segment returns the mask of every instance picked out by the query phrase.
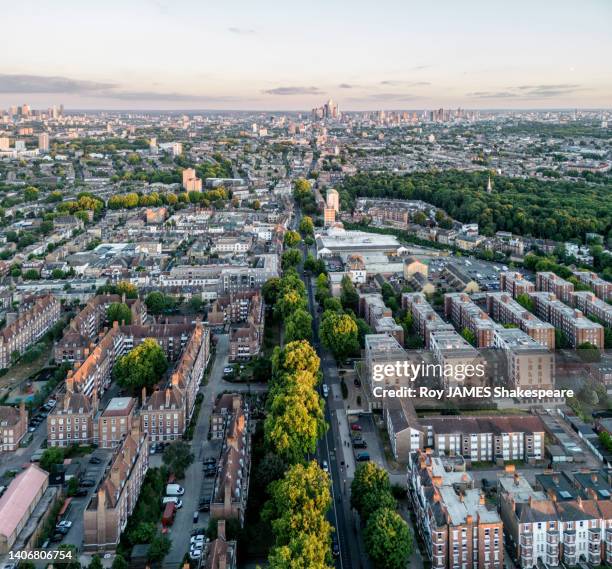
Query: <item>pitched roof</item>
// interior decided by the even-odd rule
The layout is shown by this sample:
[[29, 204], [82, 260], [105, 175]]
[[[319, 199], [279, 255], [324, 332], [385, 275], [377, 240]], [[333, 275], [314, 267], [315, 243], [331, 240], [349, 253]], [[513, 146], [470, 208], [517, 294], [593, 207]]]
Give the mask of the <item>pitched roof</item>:
[[42, 490], [48, 479], [48, 473], [32, 463], [27, 469], [16, 476], [9, 486], [7, 490], [0, 500], [0, 535], [11, 536], [15, 531], [19, 524], [30, 508], [37, 494]]

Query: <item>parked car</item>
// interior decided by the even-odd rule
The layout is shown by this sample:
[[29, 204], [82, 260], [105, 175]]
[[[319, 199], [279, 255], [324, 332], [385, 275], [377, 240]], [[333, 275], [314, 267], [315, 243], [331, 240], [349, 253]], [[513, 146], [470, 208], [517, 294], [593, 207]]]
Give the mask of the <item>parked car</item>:
[[200, 559], [202, 554], [202, 549], [193, 549], [191, 550], [190, 551], [190, 559], [195, 561]]
[[199, 517], [199, 511], [195, 511], [193, 514], [193, 523], [198, 523]]
[[95, 480], [86, 478], [86, 479], [81, 480], [79, 484], [82, 488], [83, 487], [87, 488], [95, 486]]
[[370, 460], [370, 456], [369, 453], [365, 452], [363, 452], [357, 454], [356, 459], [357, 461], [362, 462], [368, 461]]
[[177, 497], [173, 496], [167, 496], [163, 498], [162, 503], [164, 505], [170, 503], [174, 503], [177, 509], [181, 508], [183, 504], [181, 500]]
[[178, 484], [167, 484], [166, 489], [166, 495], [169, 496], [180, 496], [184, 494], [185, 493], [185, 489], [181, 486]]
[[323, 394], [324, 397], [328, 397], [329, 393], [329, 388], [327, 384], [323, 384], [322, 386]]
[[56, 528], [64, 527], [68, 528], [72, 527], [73, 524], [72, 521], [66, 520], [62, 520], [57, 524]]
[[102, 462], [101, 459], [95, 456], [93, 456], [89, 459], [89, 463], [94, 464], [99, 464]]
[[367, 442], [363, 440], [354, 440], [353, 443], [353, 447], [356, 448], [364, 449], [367, 448]]
[[362, 429], [361, 425], [357, 424], [358, 423], [353, 423], [351, 426], [351, 430], [356, 431], [362, 431]]
[[327, 461], [325, 460], [323, 460], [321, 466], [323, 470], [327, 473], [329, 473], [329, 466]]

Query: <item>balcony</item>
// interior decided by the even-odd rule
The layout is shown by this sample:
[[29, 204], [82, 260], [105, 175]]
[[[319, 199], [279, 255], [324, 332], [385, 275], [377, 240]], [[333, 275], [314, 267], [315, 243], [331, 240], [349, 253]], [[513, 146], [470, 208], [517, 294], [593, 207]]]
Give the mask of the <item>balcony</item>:
[[566, 565], [574, 566], [577, 565], [578, 558], [576, 554], [571, 555], [566, 552], [565, 554], [564, 552], [563, 560]]
[[588, 530], [588, 538], [590, 543], [600, 543], [601, 541], [601, 530], [598, 528], [592, 528]]
[[523, 546], [532, 546], [533, 544], [533, 536], [530, 534], [522, 534], [520, 537], [520, 545]]
[[588, 558], [589, 563], [595, 566], [600, 565], [601, 561], [601, 555], [598, 551], [597, 553], [589, 551]]
[[559, 534], [558, 530], [549, 530], [546, 535], [546, 539], [547, 545], [549, 545], [558, 546], [559, 542]]
[[520, 559], [521, 567], [524, 569], [529, 569], [534, 566], [533, 565], [533, 556], [531, 555], [528, 556], [522, 555]]
[[551, 566], [558, 566], [559, 564], [559, 560], [558, 556], [554, 556], [548, 555], [546, 557], [546, 565]]
[[568, 530], [568, 531], [564, 533], [563, 539], [563, 543], [566, 545], [575, 545], [576, 541], [576, 534], [575, 530]]
[[521, 545], [520, 547], [520, 551], [521, 557], [531, 557], [533, 554], [533, 546], [527, 546]]
[[559, 554], [559, 546], [557, 545], [547, 544], [546, 549], [546, 551], [547, 555], [558, 556]]

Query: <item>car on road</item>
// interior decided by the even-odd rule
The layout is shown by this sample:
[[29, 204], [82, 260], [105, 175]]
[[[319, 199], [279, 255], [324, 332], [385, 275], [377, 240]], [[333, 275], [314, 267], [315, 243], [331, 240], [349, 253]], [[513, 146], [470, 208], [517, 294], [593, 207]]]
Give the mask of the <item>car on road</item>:
[[100, 458], [95, 456], [93, 456], [89, 459], [89, 463], [94, 464], [99, 464], [102, 462]]
[[198, 523], [199, 517], [199, 511], [195, 511], [193, 514], [193, 523]]
[[214, 457], [207, 457], [203, 460], [203, 464], [206, 465], [211, 465], [209, 464], [215, 465], [217, 461]]
[[353, 447], [356, 448], [364, 449], [367, 448], [367, 442], [363, 440], [354, 440], [353, 443]]
[[80, 488], [76, 491], [75, 496], [76, 497], [84, 497], [88, 495], [88, 490], [85, 488]]
[[31, 426], [28, 428], [28, 432], [32, 433], [35, 432], [36, 428], [35, 426]]
[[87, 488], [95, 486], [95, 480], [86, 478], [86, 479], [81, 480], [79, 484], [82, 487]]
[[329, 473], [329, 466], [327, 461], [325, 460], [323, 460], [321, 464], [322, 469], [327, 473]]
[[329, 393], [329, 388], [327, 384], [323, 384], [322, 387], [324, 397], [328, 397]]
[[73, 524], [72, 521], [66, 520], [61, 520], [56, 526], [56, 528], [64, 527], [68, 528], [72, 527]]
[[199, 544], [203, 544], [205, 540], [205, 536], [201, 534], [197, 534], [199, 535], [193, 536], [191, 537], [190, 542], [190, 547], [193, 548]]
[[370, 460], [370, 456], [369, 453], [365, 452], [361, 452], [363, 453], [358, 453], [356, 457], [356, 460], [360, 462], [365, 462]]
[[354, 424], [351, 424], [351, 430], [356, 431], [362, 431], [362, 426], [356, 423], [352, 423]]
[[332, 553], [334, 557], [338, 557], [340, 553], [340, 550], [337, 536], [334, 532], [334, 534], [332, 534]]

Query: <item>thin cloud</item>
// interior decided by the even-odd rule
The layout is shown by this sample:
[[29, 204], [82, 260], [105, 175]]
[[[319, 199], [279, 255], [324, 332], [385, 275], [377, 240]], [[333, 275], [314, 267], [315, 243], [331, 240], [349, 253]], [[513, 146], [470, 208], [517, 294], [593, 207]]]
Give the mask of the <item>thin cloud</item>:
[[131, 101], [162, 101], [187, 102], [231, 101], [238, 99], [236, 97], [217, 95], [199, 95], [195, 94], [169, 93], [149, 91], [107, 91], [99, 93], [99, 96], [118, 100]]
[[356, 87], [356, 86], [351, 84], [345, 83], [340, 83], [338, 86], [338, 88], [343, 89], [352, 89]]
[[287, 86], [289, 87], [279, 87], [263, 91], [263, 93], [271, 95], [291, 96], [294, 95], [321, 95], [325, 93], [318, 88], [313, 86], [307, 87]]
[[480, 98], [514, 98], [520, 96], [516, 94], [508, 91], [479, 91], [475, 92], [467, 93], [467, 96], [471, 97]]
[[377, 102], [408, 101], [415, 100], [420, 98], [419, 96], [411, 93], [378, 93], [362, 97], [353, 97], [348, 99], [354, 102]]
[[424, 86], [431, 85], [431, 82], [419, 81], [415, 81], [393, 80], [385, 80], [380, 82], [381, 85], [392, 86], [407, 86], [411, 87], [418, 86]]
[[548, 98], [553, 98], [572, 94], [583, 89], [579, 84], [571, 84], [552, 84], [530, 85], [523, 85], [503, 91], [481, 91], [469, 93], [466, 96], [478, 98], [490, 98], [494, 99], [509, 98], [528, 100]]
[[9, 74], [0, 74], [0, 93], [69, 93], [73, 94], [80, 93], [87, 93], [107, 89], [116, 88], [116, 84], [74, 79], [60, 76], [48, 76]]
[[256, 33], [255, 29], [248, 28], [234, 27], [230, 27], [229, 26], [228, 31], [234, 34], [241, 35], [252, 35]]

